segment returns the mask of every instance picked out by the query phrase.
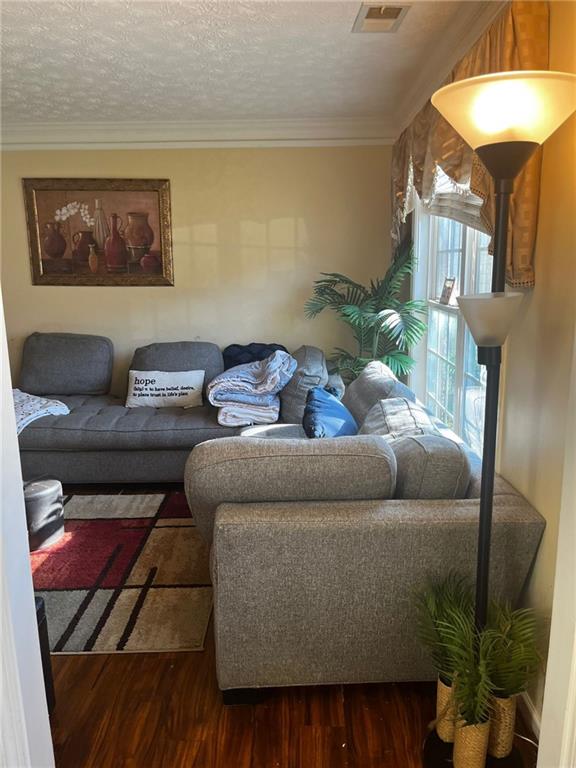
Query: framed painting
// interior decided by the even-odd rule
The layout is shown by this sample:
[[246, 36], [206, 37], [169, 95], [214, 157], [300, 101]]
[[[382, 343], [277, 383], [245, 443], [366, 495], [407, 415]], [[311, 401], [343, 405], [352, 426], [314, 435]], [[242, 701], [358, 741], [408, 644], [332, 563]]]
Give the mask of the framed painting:
[[23, 182], [33, 285], [156, 286], [174, 285], [171, 229], [170, 186], [168, 180], [128, 179], [39, 179], [25, 178]]

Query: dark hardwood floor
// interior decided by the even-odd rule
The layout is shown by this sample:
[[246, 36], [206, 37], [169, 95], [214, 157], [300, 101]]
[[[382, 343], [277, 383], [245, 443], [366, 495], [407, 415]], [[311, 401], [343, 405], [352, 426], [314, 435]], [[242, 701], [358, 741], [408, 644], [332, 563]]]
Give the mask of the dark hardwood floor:
[[[421, 748], [427, 725], [434, 715], [434, 686], [430, 684], [391, 684], [282, 689], [271, 690], [258, 705], [224, 707], [216, 684], [213, 641], [210, 629], [205, 652], [186, 653], [53, 656], [57, 702], [52, 721], [57, 768], [421, 768]], [[535, 749], [521, 742], [525, 768], [535, 767]]]
[[[210, 626], [204, 652], [58, 656], [52, 657], [57, 703], [51, 719], [57, 768], [422, 768], [421, 747], [435, 709], [435, 686], [431, 684], [384, 684], [278, 689], [268, 691], [264, 700], [255, 705], [224, 707], [216, 681], [213, 636]], [[518, 741], [524, 756], [524, 768], [535, 768], [535, 750], [531, 745]], [[68, 486], [65, 492], [118, 493], [118, 488], [86, 487], [79, 489]], [[131, 487], [123, 492], [166, 491], [170, 488], [147, 486], [143, 488]]]
[[224, 707], [216, 684], [213, 641], [209, 638], [205, 652], [160, 654], [53, 656], [57, 704], [52, 720], [58, 768], [335, 768], [418, 767], [422, 739], [434, 711], [434, 687], [429, 685], [373, 685], [274, 690], [258, 705]]

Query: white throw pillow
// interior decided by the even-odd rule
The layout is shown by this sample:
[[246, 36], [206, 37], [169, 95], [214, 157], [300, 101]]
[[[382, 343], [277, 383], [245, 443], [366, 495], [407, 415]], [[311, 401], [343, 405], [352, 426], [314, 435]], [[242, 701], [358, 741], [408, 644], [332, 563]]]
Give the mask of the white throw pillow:
[[126, 403], [126, 407], [130, 408], [142, 406], [149, 406], [158, 408], [167, 407], [179, 407], [190, 408], [202, 405], [202, 391], [205, 372], [201, 370], [174, 372], [129, 370], [128, 393]]

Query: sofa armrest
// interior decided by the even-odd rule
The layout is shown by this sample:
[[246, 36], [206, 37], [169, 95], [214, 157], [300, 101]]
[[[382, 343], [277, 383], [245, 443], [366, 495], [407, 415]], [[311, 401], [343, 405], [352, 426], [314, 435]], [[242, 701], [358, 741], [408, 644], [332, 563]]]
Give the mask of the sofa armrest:
[[[221, 688], [416, 680], [433, 679], [434, 671], [416, 636], [414, 594], [431, 578], [442, 578], [450, 567], [474, 575], [478, 526], [478, 500], [444, 501], [408, 500], [226, 504], [219, 507], [216, 517], [212, 553], [213, 580], [215, 587], [215, 629], [218, 679]], [[543, 519], [520, 495], [511, 494], [495, 500], [490, 588], [516, 604], [528, 576], [544, 527]]]
[[209, 441], [196, 446], [187, 463], [185, 471], [185, 490], [192, 514], [201, 533], [207, 541], [211, 541], [214, 516], [217, 507], [224, 502], [260, 502], [390, 498], [394, 494], [396, 478], [396, 461], [392, 450], [381, 436], [370, 435], [317, 440], [300, 439], [266, 439], [235, 437]]

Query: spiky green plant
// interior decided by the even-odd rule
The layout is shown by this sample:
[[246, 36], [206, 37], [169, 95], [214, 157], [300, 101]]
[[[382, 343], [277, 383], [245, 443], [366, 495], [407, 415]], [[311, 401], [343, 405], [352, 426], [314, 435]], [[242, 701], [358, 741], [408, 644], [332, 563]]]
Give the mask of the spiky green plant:
[[315, 281], [313, 295], [305, 304], [306, 316], [311, 319], [327, 308], [333, 311], [350, 327], [358, 348], [353, 352], [337, 347], [329, 361], [347, 382], [357, 377], [369, 362], [377, 359], [389, 366], [397, 376], [406, 375], [412, 370], [414, 362], [408, 351], [417, 344], [426, 330], [425, 316], [426, 306], [424, 302], [415, 300], [401, 300], [399, 296], [405, 280], [413, 273], [415, 262], [412, 244], [407, 241], [400, 246], [394, 259], [384, 277], [370, 281], [368, 288], [339, 273], [322, 273], [322, 278]]
[[495, 695], [505, 698], [518, 694], [526, 690], [528, 684], [539, 668], [541, 661], [536, 642], [536, 621], [534, 613], [529, 609], [512, 610], [510, 604], [493, 603], [490, 611], [488, 632], [491, 638], [493, 652], [490, 663], [490, 676], [495, 688]]
[[484, 723], [489, 719], [494, 686], [491, 675], [495, 641], [493, 633], [488, 630], [478, 631], [473, 620], [468, 614], [456, 609], [450, 609], [441, 630], [445, 645], [453, 665], [453, 695], [458, 716], [467, 725], [474, 725]]
[[450, 685], [453, 681], [456, 660], [452, 653], [452, 648], [449, 642], [451, 635], [448, 626], [449, 618], [455, 614], [464, 616], [469, 623], [473, 623], [474, 609], [473, 589], [471, 579], [452, 570], [442, 581], [430, 584], [418, 594], [416, 600], [418, 636], [429, 652], [436, 670], [445, 684]]

